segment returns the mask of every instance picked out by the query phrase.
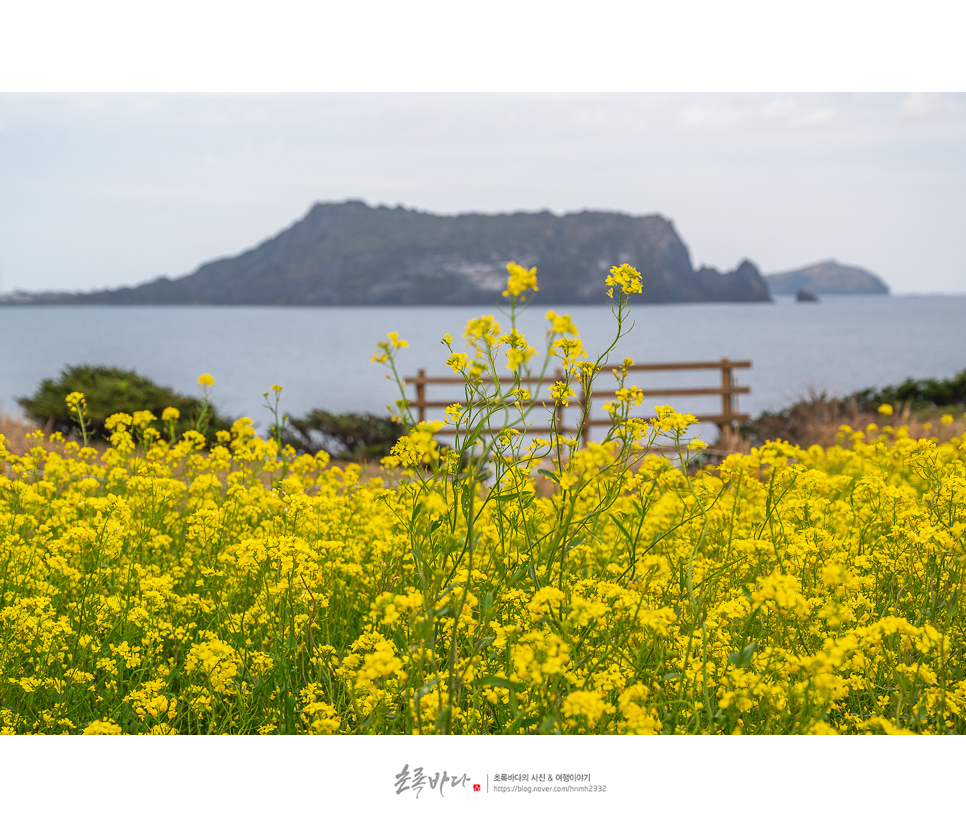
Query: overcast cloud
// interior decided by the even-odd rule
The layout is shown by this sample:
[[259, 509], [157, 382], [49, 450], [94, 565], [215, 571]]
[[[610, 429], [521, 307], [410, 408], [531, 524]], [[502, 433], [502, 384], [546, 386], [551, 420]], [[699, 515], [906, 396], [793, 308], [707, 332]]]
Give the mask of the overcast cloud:
[[250, 248], [303, 217], [313, 203], [351, 198], [441, 213], [601, 209], [671, 217], [697, 265], [729, 269], [748, 257], [764, 272], [784, 270], [831, 258], [870, 269], [899, 293], [966, 293], [966, 237], [961, 230], [966, 204], [966, 94], [941, 94], [588, 94], [23, 94], [0, 94], [0, 291], [98, 288], [137, 284], [162, 274], [181, 277], [208, 261]]

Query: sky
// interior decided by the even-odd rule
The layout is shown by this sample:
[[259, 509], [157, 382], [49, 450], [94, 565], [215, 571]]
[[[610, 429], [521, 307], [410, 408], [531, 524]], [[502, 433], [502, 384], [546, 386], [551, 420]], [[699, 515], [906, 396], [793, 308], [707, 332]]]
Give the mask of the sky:
[[[966, 283], [966, 94], [954, 30], [939, 17], [944, 5], [927, 0], [921, 7], [923, 27], [891, 4], [811, 4], [808, 17], [758, 2], [739, 2], [725, 15], [718, 4], [699, 2], [679, 12], [645, 4], [628, 17], [628, 5], [601, 0], [598, 15], [539, 15], [548, 4], [495, 2], [486, 18], [429, 0], [409, 4], [406, 16], [392, 3], [323, 15], [319, 7], [281, 0], [274, 24], [243, 4], [173, 2], [163, 17], [104, 0], [83, 9], [55, 0], [53, 7], [16, 9], [0, 61], [0, 292], [112, 288], [189, 274], [203, 263], [246, 251], [295, 223], [317, 202], [356, 199], [436, 213], [605, 210], [668, 216], [689, 248], [694, 265], [729, 270], [748, 257], [766, 274], [832, 259], [877, 273], [896, 293], [964, 293]], [[385, 24], [372, 25], [379, 8]]]
[[297, 221], [316, 202], [353, 198], [436, 213], [605, 210], [668, 216], [689, 248], [694, 264], [729, 270], [748, 257], [766, 274], [833, 259], [873, 271], [897, 293], [966, 293], [966, 95], [906, 93], [775, 93], [588, 93], [4, 94], [0, 95], [0, 292], [105, 288], [188, 274], [205, 262], [249, 249]]

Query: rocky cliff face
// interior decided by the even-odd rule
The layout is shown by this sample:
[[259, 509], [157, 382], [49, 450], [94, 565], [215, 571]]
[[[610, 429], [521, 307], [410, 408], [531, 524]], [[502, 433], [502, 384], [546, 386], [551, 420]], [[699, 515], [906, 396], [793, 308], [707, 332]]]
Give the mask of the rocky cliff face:
[[74, 296], [73, 303], [305, 305], [492, 304], [506, 286], [508, 260], [537, 267], [541, 303], [608, 303], [604, 279], [611, 266], [629, 262], [644, 277], [644, 303], [716, 301], [770, 301], [767, 285], [752, 263], [746, 261], [730, 274], [692, 267], [689, 252], [670, 221], [658, 215], [640, 216], [588, 211], [561, 216], [546, 213], [440, 216], [401, 208], [371, 207], [360, 201], [316, 204], [301, 221], [250, 251], [204, 265], [192, 274], [176, 280], [163, 278], [132, 288]]
[[778, 295], [793, 295], [803, 290], [819, 296], [841, 294], [868, 294], [887, 295], [890, 291], [888, 285], [877, 276], [861, 268], [839, 264], [834, 261], [825, 261], [811, 266], [764, 276], [772, 293]]

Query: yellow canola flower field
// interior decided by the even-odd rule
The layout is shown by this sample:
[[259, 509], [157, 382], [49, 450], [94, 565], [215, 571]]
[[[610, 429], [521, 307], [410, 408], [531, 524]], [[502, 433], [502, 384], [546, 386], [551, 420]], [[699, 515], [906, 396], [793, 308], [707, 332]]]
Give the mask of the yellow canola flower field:
[[[493, 433], [489, 455], [471, 459], [431, 439], [441, 424], [419, 425], [395, 450], [386, 479], [361, 480], [358, 465], [330, 466], [326, 455], [302, 456], [256, 436], [249, 420], [240, 420], [210, 448], [196, 431], [167, 441], [149, 427], [154, 416], [114, 420], [110, 447], [103, 452], [57, 437], [21, 456], [0, 450], [0, 732], [20, 734], [313, 733], [317, 734], [724, 733], [962, 733], [966, 727], [966, 647], [961, 610], [966, 522], [966, 436], [944, 442], [912, 440], [901, 426], [863, 434], [844, 427], [836, 446], [803, 450], [778, 441], [705, 468], [689, 465], [684, 416], [660, 406], [651, 421], [628, 419], [617, 401], [612, 435], [586, 449], [527, 438], [525, 423]], [[485, 407], [488, 423], [521, 401], [520, 381]], [[451, 412], [471, 444], [482, 442], [468, 407]], [[659, 435], [677, 441], [678, 460], [648, 453]], [[618, 313], [635, 281], [625, 270], [613, 283]], [[488, 366], [502, 345], [480, 343], [480, 361]], [[384, 349], [388, 366], [401, 345], [391, 338]], [[573, 374], [593, 374], [584, 363], [574, 363]]]

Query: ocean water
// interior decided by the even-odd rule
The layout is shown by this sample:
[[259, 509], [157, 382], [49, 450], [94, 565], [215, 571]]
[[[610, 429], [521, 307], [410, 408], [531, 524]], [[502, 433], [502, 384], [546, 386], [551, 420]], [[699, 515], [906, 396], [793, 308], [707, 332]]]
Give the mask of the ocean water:
[[[439, 342], [444, 333], [452, 333], [457, 351], [468, 318], [498, 311], [463, 307], [371, 308], [181, 307], [7, 307], [0, 307], [0, 409], [17, 414], [16, 397], [33, 394], [42, 379], [56, 376], [67, 364], [110, 364], [129, 368], [184, 393], [196, 393], [199, 373], [210, 373], [215, 381], [211, 399], [229, 417], [250, 416], [261, 430], [271, 421], [262, 396], [274, 383], [283, 386], [281, 409], [297, 416], [317, 407], [336, 412], [355, 411], [382, 413], [398, 395], [383, 366], [370, 361], [378, 342], [393, 330], [410, 343], [398, 358], [401, 373], [452, 374], [444, 365], [447, 351]], [[739, 410], [754, 415], [786, 406], [810, 390], [843, 395], [858, 389], [900, 382], [908, 377], [948, 377], [966, 367], [966, 296], [827, 297], [817, 304], [800, 304], [784, 297], [772, 304], [637, 305], [630, 316], [634, 326], [610, 356], [613, 362], [629, 356], [638, 362], [688, 362], [726, 358], [752, 361], [752, 368], [736, 372], [738, 383], [752, 390], [739, 399]], [[604, 349], [616, 327], [609, 308], [577, 306], [556, 311], [571, 314], [590, 353]], [[719, 373], [691, 372], [687, 374], [641, 374], [630, 380], [643, 388], [717, 385]], [[546, 322], [539, 299], [521, 315], [520, 327], [534, 346], [542, 345]], [[653, 406], [665, 402], [695, 413], [719, 408], [715, 400], [664, 399], [646, 404], [642, 413], [653, 415]], [[453, 387], [446, 393], [456, 399], [461, 390]]]

